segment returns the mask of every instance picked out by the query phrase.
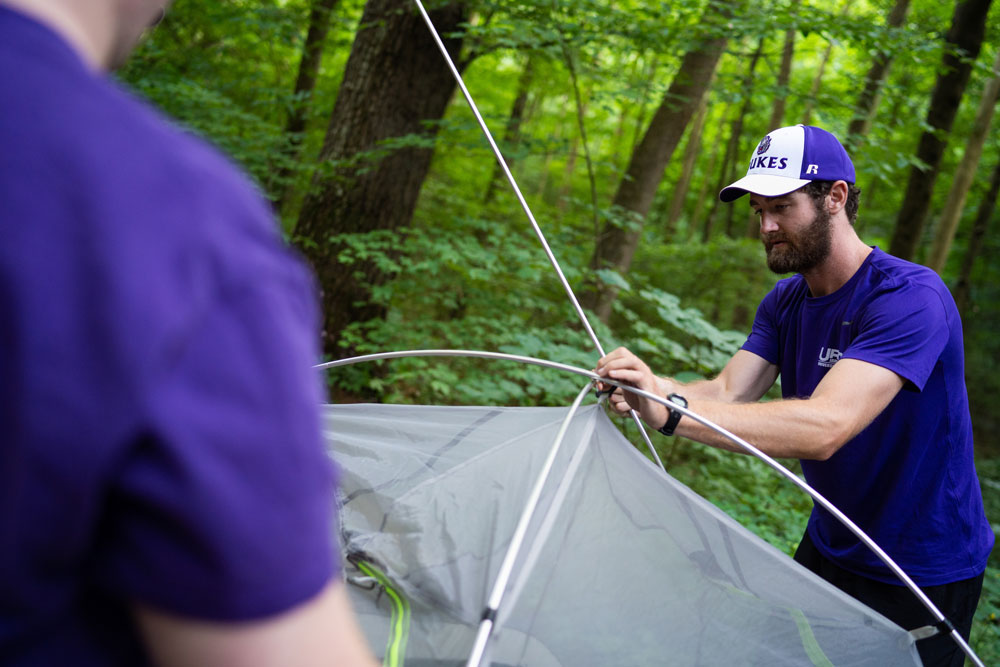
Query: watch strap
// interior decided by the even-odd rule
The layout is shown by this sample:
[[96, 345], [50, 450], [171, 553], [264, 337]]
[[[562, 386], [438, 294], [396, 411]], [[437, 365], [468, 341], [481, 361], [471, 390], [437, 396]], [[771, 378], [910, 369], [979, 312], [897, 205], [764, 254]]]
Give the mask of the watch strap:
[[[671, 408], [668, 417], [667, 422], [658, 431], [665, 436], [672, 436], [683, 415], [682, 413]], [[667, 398], [670, 402], [686, 408], [688, 404], [687, 400], [678, 394], [672, 393]]]

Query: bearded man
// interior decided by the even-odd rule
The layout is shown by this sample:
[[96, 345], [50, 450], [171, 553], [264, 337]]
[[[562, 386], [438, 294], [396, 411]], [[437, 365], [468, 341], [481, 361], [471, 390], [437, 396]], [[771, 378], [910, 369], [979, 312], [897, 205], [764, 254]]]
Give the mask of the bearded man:
[[[760, 219], [760, 232], [771, 271], [798, 274], [780, 281], [759, 305], [749, 338], [715, 379], [687, 384], [654, 375], [647, 365], [623, 347], [600, 359], [596, 373], [668, 398], [740, 436], [771, 456], [800, 458], [807, 481], [864, 530], [890, 555], [968, 639], [994, 537], [985, 516], [973, 459], [973, 438], [965, 384], [962, 329], [955, 302], [936, 272], [896, 258], [863, 243], [854, 229], [859, 199], [853, 164], [838, 139], [823, 129], [802, 125], [774, 130], [757, 145], [746, 176], [721, 191], [719, 199], [729, 203], [749, 193], [749, 203]], [[874, 554], [825, 510], [815, 506], [794, 559], [908, 630], [934, 624], [935, 618]], [[719, 434], [661, 404], [618, 389], [610, 405], [621, 414], [634, 407], [651, 427], [735, 452], [740, 448]], [[964, 654], [946, 633], [916, 643], [925, 665], [963, 665]], [[783, 400], [758, 402], [780, 375]]]

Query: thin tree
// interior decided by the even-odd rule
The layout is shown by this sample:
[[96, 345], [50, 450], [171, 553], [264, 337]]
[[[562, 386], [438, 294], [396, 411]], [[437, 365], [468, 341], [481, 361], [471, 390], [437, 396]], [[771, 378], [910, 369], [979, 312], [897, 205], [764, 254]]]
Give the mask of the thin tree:
[[789, 87], [794, 50], [796, 29], [795, 20], [801, 0], [792, 0], [790, 11], [792, 23], [785, 31], [782, 53], [775, 89], [771, 115], [767, 130], [768, 132], [782, 126]]
[[[848, 146], [855, 146], [860, 138], [867, 135], [875, 116], [882, 89], [892, 61], [892, 51], [886, 48], [878, 50], [866, 75], [865, 82], [855, 107], [854, 116], [849, 125], [845, 141]], [[888, 15], [885, 26], [891, 31], [896, 29], [903, 25], [910, 6], [910, 0], [896, 0]]]
[[330, 16], [340, 0], [315, 0], [311, 8], [307, 33], [300, 58], [291, 107], [288, 114], [285, 131], [289, 143], [282, 163], [272, 181], [272, 188], [282, 191], [274, 205], [279, 213], [284, 210], [294, 190], [291, 177], [294, 162], [298, 159], [312, 94], [315, 88], [325, 43], [330, 24]]
[[[619, 183], [612, 205], [625, 214], [629, 224], [607, 222], [603, 225], [597, 239], [590, 266], [595, 270], [608, 268], [624, 274], [628, 271], [641, 234], [642, 224], [650, 208], [666, 167], [701, 99], [706, 92], [727, 40], [716, 24], [719, 19], [729, 19], [733, 5], [725, 5], [705, 21], [713, 27], [712, 34], [694, 45], [684, 55], [681, 64], [641, 140], [635, 147], [625, 174]], [[610, 316], [612, 305], [617, 295], [617, 288], [599, 281], [593, 289], [584, 292], [581, 299], [582, 305], [593, 309], [601, 320], [606, 322]], [[711, 7], [705, 11], [714, 12]]]
[[[748, 112], [750, 104], [749, 95], [749, 86], [752, 86], [755, 69], [763, 51], [764, 38], [758, 38], [757, 46], [749, 61], [748, 69], [742, 80], [740, 85], [743, 101], [730, 122], [730, 133], [723, 152], [721, 165], [712, 192], [717, 192], [733, 179], [733, 174], [737, 172], [739, 168], [738, 163], [739, 135], [742, 131], [743, 120]], [[707, 243], [711, 238], [715, 224], [715, 220], [721, 209], [719, 200], [715, 197], [711, 197], [712, 204], [702, 224], [702, 242]], [[733, 105], [729, 104], [726, 110], [727, 115]], [[704, 207], [704, 202], [699, 202], [699, 208]], [[701, 215], [695, 215], [696, 220]]]
[[926, 130], [921, 136], [916, 155], [917, 161], [911, 169], [907, 185], [890, 244], [890, 253], [903, 259], [913, 259], [923, 234], [934, 186], [952, 125], [966, 87], [972, 67], [979, 54], [985, 32], [986, 18], [992, 0], [967, 0], [957, 3], [947, 37], [941, 72], [937, 79], [925, 121]]
[[954, 298], [961, 314], [965, 318], [971, 304], [971, 275], [976, 261], [982, 251], [988, 228], [993, 217], [1000, 188], [1000, 159], [992, 171], [988, 192], [981, 201], [974, 220], [968, 242], [954, 290]]
[[[397, 229], [409, 223], [433, 155], [432, 138], [457, 85], [423, 22], [407, 0], [367, 0], [351, 51], [320, 155], [321, 168], [315, 174], [295, 231], [297, 240], [319, 278], [324, 314], [323, 341], [326, 352], [337, 357], [346, 352], [337, 345], [347, 325], [384, 316], [383, 308], [371, 299], [370, 286], [381, 284], [386, 278], [372, 261], [345, 266], [337, 260], [344, 246], [330, 240], [337, 234]], [[466, 6], [460, 3], [438, 5], [430, 14], [453, 58], [457, 60], [462, 43], [461, 26], [466, 20]]]
[[[656, 82], [656, 77], [659, 60], [655, 53], [648, 57], [639, 57], [633, 65], [629, 78], [630, 81], [641, 80], [638, 99], [630, 102], [628, 97], [620, 106], [619, 120], [616, 127], [610, 152], [616, 172], [624, 167], [621, 162], [629, 156], [640, 139], [645, 128], [649, 106], [648, 102]], [[621, 147], [626, 134], [631, 141], [627, 152], [623, 151]], [[628, 127], [630, 118], [631, 118], [631, 132]]]
[[556, 124], [552, 134], [545, 146], [545, 153], [540, 175], [535, 186], [535, 194], [549, 202], [549, 181], [553, 167], [554, 153], [553, 146], [563, 140], [563, 129], [567, 124], [564, 119], [569, 113], [571, 102], [568, 94], [563, 94], [558, 105], [562, 110], [561, 121]]
[[[910, 113], [910, 101], [905, 94], [900, 93], [890, 96], [891, 101], [887, 113], [879, 114], [882, 124], [886, 127], [892, 128], [901, 126], [906, 121], [905, 116]], [[869, 174], [860, 174], [859, 177], [868, 179], [860, 184], [866, 202], [878, 201], [878, 197], [882, 188], [886, 187], [888, 181], [880, 172], [874, 171]], [[894, 89], [898, 91], [908, 91], [914, 86], [914, 74], [912, 69], [907, 68], [902, 71]], [[860, 230], [864, 224], [864, 215], [855, 223]]]
[[[805, 103], [802, 119], [802, 124], [807, 125], [811, 124], [812, 120], [812, 114], [818, 98], [826, 68], [831, 57], [834, 45], [834, 41], [828, 41], [822, 56]], [[840, 12], [840, 18], [846, 17], [852, 4], [853, 0], [845, 0]]]
[[986, 83], [972, 129], [967, 140], [965, 152], [955, 173], [945, 206], [941, 214], [931, 252], [928, 266], [938, 272], [942, 273], [963, 211], [967, 195], [975, 176], [1000, 92], [1000, 52], [998, 52], [993, 68], [994, 76]]
[[[724, 150], [722, 142], [716, 141], [713, 145], [708, 161], [703, 170], [704, 176], [695, 196], [695, 206], [690, 218], [688, 229], [687, 240], [693, 239], [700, 221], [702, 220], [700, 242], [707, 243], [711, 235], [711, 216], [705, 216], [704, 213], [707, 201], [716, 199], [709, 191], [713, 186], [712, 176], [715, 172], [716, 167]], [[720, 117], [724, 118], [728, 112], [728, 108], [725, 108]]]
[[[715, 192], [719, 191], [728, 183], [739, 177], [745, 168], [744, 157], [740, 151], [740, 144], [743, 137], [745, 121], [751, 109], [754, 98], [753, 91], [756, 74], [756, 68], [762, 56], [765, 42], [765, 38], [759, 37], [755, 51], [749, 61], [746, 72], [741, 85], [742, 97], [743, 101], [732, 122], [724, 160]], [[725, 205], [725, 233], [729, 236], [733, 235], [732, 225], [735, 206]], [[718, 198], [713, 198], [713, 207], [709, 215], [712, 220], [723, 207]]]
[[671, 240], [677, 228], [677, 221], [681, 214], [694, 172], [694, 166], [701, 151], [702, 139], [702, 134], [708, 114], [708, 94], [702, 99], [689, 130], [682, 163], [680, 176], [677, 184], [673, 190], [665, 224], [664, 236], [667, 240]]
[[[517, 92], [505, 125], [502, 145], [504, 148], [503, 152], [508, 168], [512, 169], [515, 161], [515, 155], [521, 141], [521, 126], [523, 122], [529, 94], [535, 72], [534, 55], [529, 52], [518, 80]], [[489, 203], [494, 199], [497, 189], [503, 178], [503, 172], [498, 162], [494, 167], [484, 198], [484, 203]]]
[[[558, 194], [558, 210], [562, 213], [566, 211], [572, 193], [573, 175], [576, 170], [576, 163], [578, 159], [582, 135], [578, 132], [574, 132], [570, 140], [570, 145], [567, 156], [567, 160], [564, 170], [564, 178]], [[584, 94], [578, 88], [574, 90], [575, 106], [573, 106], [574, 122], [579, 125], [578, 118], [586, 116], [587, 106], [587, 101]]]
[[599, 217], [597, 200], [596, 177], [587, 134], [584, 111], [584, 106], [580, 89], [575, 59], [565, 39], [561, 39], [561, 48], [564, 60], [570, 77], [576, 103], [578, 135], [583, 148], [591, 197], [591, 206], [595, 235], [598, 231], [599, 225]]

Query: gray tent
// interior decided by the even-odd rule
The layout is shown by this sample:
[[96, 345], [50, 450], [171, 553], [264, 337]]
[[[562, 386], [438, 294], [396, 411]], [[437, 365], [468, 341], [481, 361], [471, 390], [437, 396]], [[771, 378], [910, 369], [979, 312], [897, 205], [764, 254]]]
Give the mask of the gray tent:
[[525, 504], [568, 415], [564, 445], [558, 449], [495, 618], [496, 629], [482, 664], [548, 667], [552, 665], [920, 665], [911, 634], [826, 583], [731, 520], [725, 514], [650, 463], [623, 438], [599, 406], [570, 408], [443, 407], [377, 405], [326, 406], [325, 425], [330, 451], [341, 467], [339, 533], [349, 562], [347, 571], [353, 602], [370, 643], [389, 666], [466, 665], [489, 594]]

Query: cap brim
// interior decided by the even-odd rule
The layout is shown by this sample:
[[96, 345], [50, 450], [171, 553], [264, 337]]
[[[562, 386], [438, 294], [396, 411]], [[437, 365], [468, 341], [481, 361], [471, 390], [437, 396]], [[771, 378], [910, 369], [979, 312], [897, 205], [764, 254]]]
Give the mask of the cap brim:
[[744, 177], [721, 190], [719, 194], [719, 199], [724, 202], [731, 202], [749, 193], [767, 197], [772, 197], [784, 195], [794, 191], [809, 183], [811, 179], [795, 179], [782, 176], [759, 174], [752, 174]]

